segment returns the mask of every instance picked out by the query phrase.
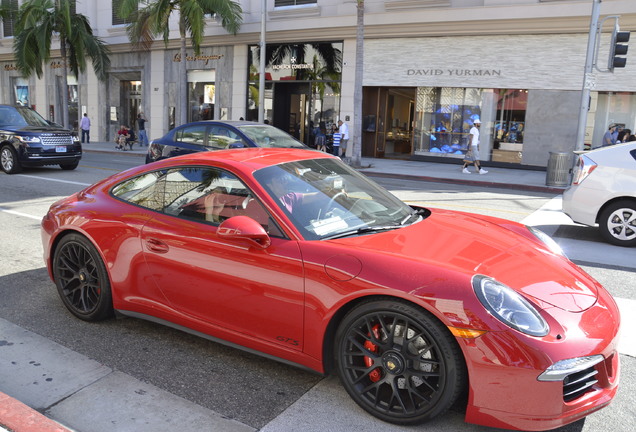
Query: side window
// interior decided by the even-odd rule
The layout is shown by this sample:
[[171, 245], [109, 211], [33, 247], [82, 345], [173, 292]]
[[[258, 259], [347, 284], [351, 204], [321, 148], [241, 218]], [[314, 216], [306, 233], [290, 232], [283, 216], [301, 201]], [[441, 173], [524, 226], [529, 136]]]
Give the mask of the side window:
[[168, 171], [165, 180], [165, 202], [164, 213], [191, 220], [211, 223], [216, 225], [233, 216], [243, 215], [251, 217], [261, 224], [270, 235], [278, 237], [283, 237], [282, 231], [278, 228], [260, 202], [256, 199], [248, 188], [234, 175], [225, 171], [212, 168], [198, 167], [188, 167]]
[[210, 126], [208, 133], [208, 146], [217, 149], [224, 149], [228, 148], [237, 144], [244, 146], [246, 146], [242, 139], [235, 132], [228, 128], [223, 126]]
[[114, 187], [111, 192], [114, 196], [120, 199], [152, 210], [161, 211], [164, 206], [165, 184], [165, 177], [164, 172], [152, 172], [141, 176], [130, 179]]
[[206, 125], [193, 125], [195, 126], [185, 127], [177, 132], [175, 137], [176, 141], [177, 141], [199, 145], [203, 145], [204, 143]]

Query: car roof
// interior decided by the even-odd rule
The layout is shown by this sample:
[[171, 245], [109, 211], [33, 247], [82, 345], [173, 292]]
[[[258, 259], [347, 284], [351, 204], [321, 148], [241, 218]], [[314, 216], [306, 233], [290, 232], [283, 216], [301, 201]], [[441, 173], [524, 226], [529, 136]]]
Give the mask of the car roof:
[[215, 162], [226, 165], [240, 167], [244, 170], [253, 171], [266, 167], [288, 162], [312, 159], [327, 158], [337, 158], [333, 155], [315, 150], [309, 149], [271, 148], [263, 148], [252, 147], [248, 148], [234, 149], [199, 152], [162, 160], [154, 163], [168, 166], [205, 164], [208, 162]]
[[195, 121], [184, 124], [176, 127], [179, 128], [185, 127], [193, 125], [212, 124], [220, 125], [228, 125], [236, 127], [240, 126], [249, 125], [253, 126], [258, 125], [273, 126], [270, 124], [260, 123], [252, 121], [240, 120], [198, 120], [200, 121]]

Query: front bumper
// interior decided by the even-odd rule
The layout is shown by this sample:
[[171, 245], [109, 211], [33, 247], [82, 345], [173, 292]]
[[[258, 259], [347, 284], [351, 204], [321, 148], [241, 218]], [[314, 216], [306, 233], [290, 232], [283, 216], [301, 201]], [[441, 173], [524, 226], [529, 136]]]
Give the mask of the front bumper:
[[73, 148], [60, 154], [53, 149], [47, 149], [31, 148], [26, 151], [23, 148], [19, 153], [19, 161], [22, 166], [29, 167], [43, 166], [50, 165], [69, 164], [80, 161], [82, 156], [82, 151]]
[[545, 337], [530, 337], [515, 331], [492, 331], [472, 340], [458, 339], [462, 346], [469, 372], [469, 399], [466, 414], [467, 422], [493, 427], [531, 431], [550, 430], [572, 423], [608, 405], [616, 394], [619, 385], [620, 357], [617, 348], [620, 323], [620, 315], [617, 305], [605, 290], [600, 290], [597, 302], [585, 311], [570, 312], [554, 307], [548, 309], [551, 322], [551, 333]]
[[[545, 382], [537, 380], [538, 370], [499, 371], [492, 370], [479, 380], [479, 394], [490, 392], [492, 396], [471, 398], [466, 414], [466, 422], [494, 427], [530, 431], [543, 431], [558, 428], [576, 421], [608, 405], [614, 397], [618, 389], [620, 367], [619, 354], [615, 352], [603, 355], [602, 361], [593, 366], [596, 382], [583, 390], [572, 399], [566, 395], [571, 393], [567, 380]], [[471, 379], [471, 388], [476, 384]], [[492, 390], [486, 390], [492, 385]]]

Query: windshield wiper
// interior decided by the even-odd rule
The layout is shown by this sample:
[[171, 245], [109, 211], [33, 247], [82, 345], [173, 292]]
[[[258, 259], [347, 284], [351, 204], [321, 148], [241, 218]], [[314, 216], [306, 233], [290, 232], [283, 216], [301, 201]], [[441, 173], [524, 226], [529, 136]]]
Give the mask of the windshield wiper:
[[342, 232], [338, 233], [328, 236], [321, 238], [324, 240], [334, 239], [364, 234], [374, 232], [385, 231], [403, 228], [403, 225], [389, 225], [385, 226], [363, 227], [356, 229]]

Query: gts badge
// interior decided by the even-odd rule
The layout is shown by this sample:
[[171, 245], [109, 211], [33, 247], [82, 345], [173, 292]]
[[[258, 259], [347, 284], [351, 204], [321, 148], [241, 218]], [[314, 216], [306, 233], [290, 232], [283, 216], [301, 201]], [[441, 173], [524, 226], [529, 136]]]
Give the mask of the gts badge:
[[299, 341], [291, 338], [289, 338], [282, 336], [277, 336], [276, 338], [278, 341], [286, 343], [293, 346], [299, 346]]

